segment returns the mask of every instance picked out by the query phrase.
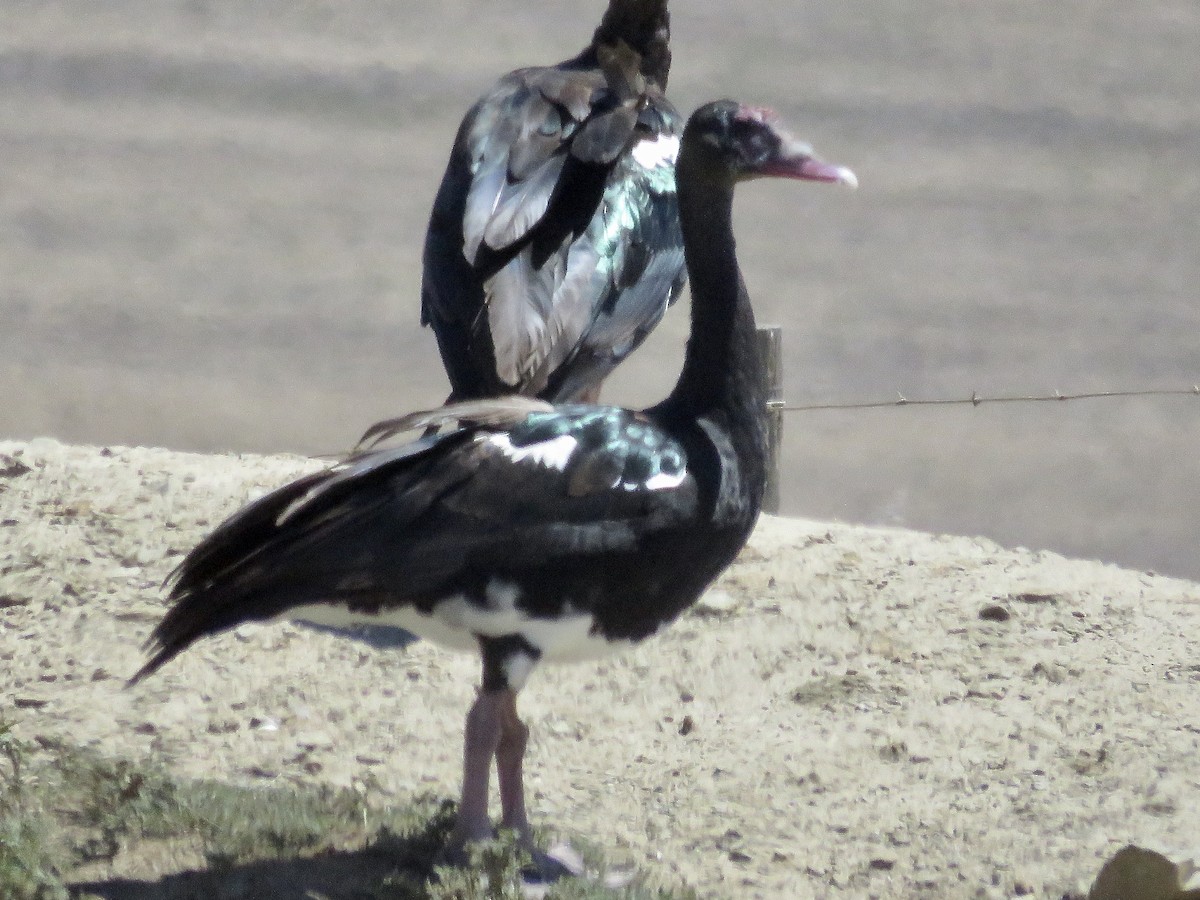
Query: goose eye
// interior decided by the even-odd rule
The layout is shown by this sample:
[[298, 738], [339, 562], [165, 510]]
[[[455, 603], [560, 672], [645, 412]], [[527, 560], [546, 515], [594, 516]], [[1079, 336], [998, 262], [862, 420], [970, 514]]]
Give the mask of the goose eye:
[[733, 123], [733, 132], [734, 144], [738, 149], [744, 162], [752, 166], [767, 160], [778, 148], [778, 138], [774, 133], [758, 124], [739, 120]]

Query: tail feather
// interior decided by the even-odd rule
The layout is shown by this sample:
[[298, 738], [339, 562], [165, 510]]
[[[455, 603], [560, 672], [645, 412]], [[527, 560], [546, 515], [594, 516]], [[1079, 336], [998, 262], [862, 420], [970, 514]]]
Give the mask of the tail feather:
[[[388, 487], [389, 479], [400, 476], [436, 449], [452, 447], [469, 437], [468, 429], [390, 449], [365, 452], [335, 467], [302, 477], [250, 503], [221, 524], [186, 556], [166, 582], [172, 604], [145, 644], [151, 657], [128, 682], [136, 685], [202, 637], [216, 634], [245, 622], [275, 620], [292, 607], [365, 590], [359, 577], [354, 587], [347, 587], [346, 575], [369, 576], [355, 569], [354, 555], [348, 551], [375, 540], [381, 527], [389, 535], [408, 517], [419, 515], [425, 509], [426, 495]], [[394, 508], [400, 495], [415, 504], [412, 509]]]
[[178, 599], [185, 593], [215, 582], [233, 568], [244, 564], [271, 542], [276, 533], [277, 522], [286, 510], [312, 489], [330, 479], [335, 470], [327, 469], [300, 478], [253, 501], [231, 516], [198, 544], [167, 577], [165, 586], [171, 586], [170, 599]]
[[166, 579], [172, 605], [146, 641], [151, 657], [126, 684], [131, 686], [143, 680], [202, 637], [224, 631], [246, 621], [269, 619], [279, 614], [287, 604], [281, 601], [281, 585], [272, 585], [254, 562], [289, 537], [278, 528], [278, 521], [285, 511], [311, 490], [331, 478], [334, 470], [325, 470], [304, 476], [246, 505], [201, 541]]
[[152, 632], [144, 647], [152, 653], [149, 659], [128, 681], [126, 686], [131, 686], [145, 679], [201, 638], [219, 633], [249, 621], [273, 619], [298, 599], [294, 593], [274, 590], [262, 595], [256, 591], [252, 598], [247, 591], [232, 585], [205, 590], [189, 591], [179, 597]]

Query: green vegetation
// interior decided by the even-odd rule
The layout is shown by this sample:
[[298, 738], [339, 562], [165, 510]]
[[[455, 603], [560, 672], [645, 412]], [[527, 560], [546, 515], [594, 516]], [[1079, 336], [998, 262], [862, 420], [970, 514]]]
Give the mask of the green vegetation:
[[[59, 900], [63, 898], [103, 898], [107, 900], [167, 900], [188, 897], [228, 900], [245, 897], [318, 900], [512, 900], [521, 899], [520, 870], [527, 861], [509, 838], [475, 849], [470, 870], [435, 865], [453, 820], [453, 804], [433, 797], [416, 798], [409, 806], [376, 808], [352, 791], [298, 787], [244, 788], [209, 781], [177, 782], [155, 767], [106, 758], [92, 751], [44, 739], [33, 745], [15, 741], [8, 726], [0, 721], [0, 896], [10, 900]], [[683, 896], [635, 887], [612, 891], [586, 879], [567, 879], [555, 885], [546, 896], [565, 900], [669, 898]], [[588, 863], [604, 868], [593, 855]]]

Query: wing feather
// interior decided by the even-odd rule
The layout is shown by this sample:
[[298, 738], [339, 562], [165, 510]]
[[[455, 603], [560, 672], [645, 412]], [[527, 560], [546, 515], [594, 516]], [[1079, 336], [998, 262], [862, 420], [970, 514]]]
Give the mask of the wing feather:
[[[150, 636], [151, 658], [133, 679], [144, 678], [198, 639], [247, 621], [275, 618], [296, 607], [324, 601], [370, 610], [411, 605], [428, 612], [437, 601], [464, 590], [482, 567], [544, 573], [556, 558], [570, 556], [576, 572], [610, 554], [636, 551], [638, 542], [664, 529], [676, 529], [697, 515], [698, 490], [680, 446], [638, 414], [612, 408], [579, 406], [535, 412], [499, 433], [467, 428], [393, 449], [367, 452], [336, 468], [298, 479], [237, 512], [185, 558], [174, 577], [170, 594], [174, 604]], [[532, 451], [565, 437], [572, 439], [570, 454], [550, 456]]]
[[[636, 54], [621, 45], [601, 53], [600, 68], [558, 67], [519, 70], [505, 77], [467, 116], [434, 210], [427, 238], [422, 296], [423, 320], [433, 325], [457, 398], [518, 391], [561, 400], [580, 396], [594, 387], [645, 338], [680, 291], [684, 269], [675, 200], [670, 140], [655, 146], [661, 134], [677, 140], [683, 123], [657, 87], [639, 74]], [[642, 144], [653, 149], [631, 152]]]
[[579, 130], [571, 144], [571, 155], [583, 162], [599, 165], [609, 165], [629, 148], [637, 120], [637, 109], [623, 105], [594, 116]]
[[506, 183], [507, 157], [497, 153], [491, 157], [485, 156], [479, 160], [466, 199], [463, 217], [463, 254], [471, 266], [475, 264], [489, 224]]
[[494, 352], [496, 372], [501, 381], [515, 389], [523, 390], [545, 359], [549, 348], [547, 334], [555, 284], [561, 277], [562, 260], [558, 257], [551, 258], [539, 271], [532, 266], [530, 251], [526, 249], [513, 258], [485, 284], [488, 324]]
[[584, 122], [591, 116], [600, 97], [607, 87], [602, 72], [554, 67], [548, 67], [531, 74], [529, 81], [545, 98], [563, 109], [575, 123]]
[[520, 242], [544, 216], [553, 196], [567, 157], [560, 153], [534, 162], [525, 159], [526, 174], [518, 178], [510, 176], [500, 188], [490, 217], [483, 232], [483, 241], [493, 250], [502, 250]]
[[562, 253], [554, 254], [540, 270], [533, 268], [530, 249], [525, 249], [487, 283], [488, 319], [495, 355], [497, 374], [508, 384], [524, 392], [539, 393], [547, 386], [551, 374], [562, 366], [577, 349], [585, 332], [592, 324], [595, 314], [594, 301], [606, 277], [606, 271], [592, 245], [581, 242], [565, 246], [565, 260]]
[[429, 428], [440, 429], [447, 425], [460, 423], [492, 428], [514, 425], [536, 412], [550, 412], [554, 407], [548, 402], [531, 397], [510, 395], [451, 403], [433, 410], [418, 411], [398, 417], [377, 422], [367, 429], [356, 445], [354, 455], [371, 450], [390, 438], [408, 431], [424, 430]]

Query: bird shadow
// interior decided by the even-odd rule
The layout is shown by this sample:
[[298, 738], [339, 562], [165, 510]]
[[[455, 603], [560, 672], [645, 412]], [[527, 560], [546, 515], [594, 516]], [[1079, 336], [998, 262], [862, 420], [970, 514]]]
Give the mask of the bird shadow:
[[69, 897], [109, 900], [307, 900], [419, 900], [430, 896], [429, 884], [438, 878], [435, 870], [446, 835], [445, 823], [435, 821], [419, 832], [403, 836], [385, 832], [364, 848], [349, 850], [330, 850], [311, 856], [295, 856], [218, 866], [210, 869], [178, 872], [147, 881], [122, 877], [70, 884]]
[[340, 626], [325, 625], [301, 621], [295, 623], [307, 629], [323, 633], [343, 637], [368, 645], [375, 649], [386, 650], [403, 650], [420, 640], [419, 636], [399, 627], [369, 624]]

